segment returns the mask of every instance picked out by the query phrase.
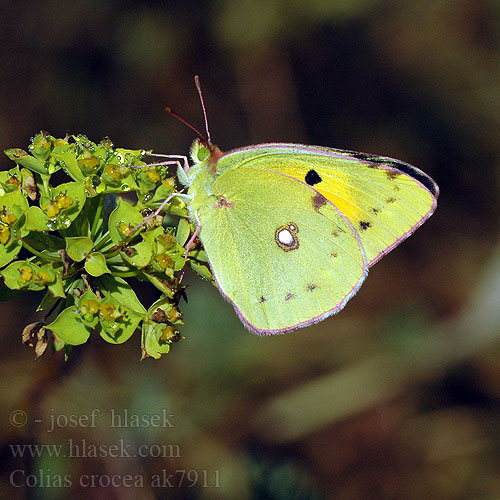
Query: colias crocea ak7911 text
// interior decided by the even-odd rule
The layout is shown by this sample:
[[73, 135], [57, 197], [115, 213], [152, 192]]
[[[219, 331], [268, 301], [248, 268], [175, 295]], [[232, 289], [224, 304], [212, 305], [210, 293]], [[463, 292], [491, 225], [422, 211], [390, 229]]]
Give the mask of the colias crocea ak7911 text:
[[223, 153], [218, 147], [212, 144], [207, 130], [208, 139], [195, 139], [191, 152], [194, 165], [180, 172], [179, 178], [188, 188], [188, 207], [191, 220], [196, 224], [217, 285], [223, 296], [232, 303], [238, 315], [249, 330], [259, 334], [284, 333], [319, 322], [341, 310], [362, 284], [371, 266], [405, 239], [429, 218], [435, 210], [439, 191], [438, 186], [428, 175], [408, 164], [394, 159], [351, 151], [295, 144], [277, 143], [253, 145]]

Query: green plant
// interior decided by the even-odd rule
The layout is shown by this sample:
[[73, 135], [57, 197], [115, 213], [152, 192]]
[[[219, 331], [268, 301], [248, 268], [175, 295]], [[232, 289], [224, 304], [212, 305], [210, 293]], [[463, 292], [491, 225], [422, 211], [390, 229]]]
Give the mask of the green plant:
[[[182, 338], [176, 326], [183, 323], [178, 303], [185, 289], [179, 278], [186, 264], [206, 279], [211, 279], [203, 250], [192, 247], [187, 255], [184, 247], [192, 231], [184, 203], [175, 195], [157, 216], [147, 219], [175, 189], [175, 178], [167, 173], [169, 165], [146, 164], [147, 151], [116, 148], [108, 138], [96, 144], [83, 135], [72, 135], [57, 139], [44, 131], [32, 138], [27, 152], [21, 149], [10, 149], [4, 152], [17, 165], [10, 170], [0, 172], [0, 270], [4, 283], [0, 291], [0, 300], [7, 300], [24, 291], [45, 292], [37, 311], [46, 311], [43, 321], [28, 325], [23, 332], [23, 342], [34, 347], [38, 358], [50, 343], [58, 350], [85, 343], [94, 332], [113, 345], [127, 341], [139, 327], [142, 331], [142, 356], [157, 358], [168, 352], [172, 343]], [[132, 287], [138, 285], [137, 280], [149, 282], [161, 292], [160, 297], [146, 309]]]

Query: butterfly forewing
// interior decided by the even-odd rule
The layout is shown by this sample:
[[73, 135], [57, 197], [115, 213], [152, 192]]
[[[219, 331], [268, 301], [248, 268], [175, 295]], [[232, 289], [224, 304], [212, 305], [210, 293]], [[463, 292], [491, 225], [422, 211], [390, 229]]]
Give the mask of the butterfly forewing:
[[357, 233], [347, 219], [332, 203], [306, 183], [268, 168], [263, 169], [252, 163], [221, 171], [213, 185], [214, 203], [208, 204], [198, 211], [201, 228], [200, 236], [207, 253], [218, 285], [222, 293], [232, 302], [241, 318], [249, 329], [258, 333], [282, 333], [319, 321], [340, 310], [360, 286], [366, 274], [367, 266], [364, 252]]
[[289, 144], [263, 144], [229, 152], [218, 162], [218, 168], [223, 172], [241, 166], [265, 169], [287, 175], [307, 184], [329, 200], [351, 223], [358, 234], [370, 266], [374, 263], [408, 236], [426, 220], [434, 211], [439, 190], [433, 180], [424, 173], [412, 166], [392, 159], [348, 151]]

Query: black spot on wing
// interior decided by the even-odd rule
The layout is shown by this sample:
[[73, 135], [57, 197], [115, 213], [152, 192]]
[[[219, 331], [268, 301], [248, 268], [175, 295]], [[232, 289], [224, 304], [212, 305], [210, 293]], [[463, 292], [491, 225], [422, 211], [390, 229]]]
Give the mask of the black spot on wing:
[[317, 285], [313, 283], [309, 283], [307, 286], [308, 291], [314, 291], [317, 287]]
[[285, 297], [285, 301], [287, 301], [293, 298], [295, 296], [291, 293], [287, 293]]
[[393, 197], [390, 197], [386, 199], [386, 203], [389, 204], [395, 203], [396, 201], [397, 200]]
[[305, 182], [309, 185], [314, 185], [320, 183], [322, 180], [318, 173], [313, 169], [312, 169], [307, 172], [307, 173], [305, 177]]
[[262, 303], [266, 301], [266, 298], [263, 296], [261, 296], [259, 300], [259, 303]]
[[368, 221], [360, 221], [359, 226], [360, 226], [360, 230], [365, 230], [371, 227], [371, 223]]

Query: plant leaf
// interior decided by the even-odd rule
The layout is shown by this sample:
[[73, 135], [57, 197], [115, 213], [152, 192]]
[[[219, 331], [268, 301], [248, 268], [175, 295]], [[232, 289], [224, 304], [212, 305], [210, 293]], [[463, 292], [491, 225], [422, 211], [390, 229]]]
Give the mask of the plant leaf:
[[48, 174], [47, 169], [45, 166], [44, 162], [30, 155], [25, 151], [21, 149], [17, 148], [12, 148], [4, 151], [8, 158], [14, 161], [18, 164], [31, 170], [41, 174]]
[[61, 152], [53, 152], [51, 156], [57, 161], [60, 162], [61, 166], [73, 180], [78, 181], [83, 181], [85, 177], [82, 172], [79, 166], [76, 158], [75, 153], [68, 151], [63, 151]]
[[186, 219], [180, 219], [178, 223], [175, 239], [176, 238], [177, 243], [181, 246], [184, 246], [188, 239], [190, 235], [191, 231], [190, 222]]
[[52, 330], [61, 340], [70, 345], [80, 345], [86, 342], [90, 336], [91, 330], [82, 323], [79, 312], [75, 306], [70, 306], [62, 311], [53, 322], [47, 325], [46, 328]]
[[127, 236], [127, 229], [135, 227], [143, 221], [143, 218], [140, 212], [130, 204], [126, 202], [120, 197], [117, 206], [111, 213], [109, 217], [108, 228], [111, 240], [116, 244], [120, 244]]
[[125, 251], [121, 252], [123, 259], [128, 262], [135, 267], [142, 268], [146, 267], [150, 262], [153, 255], [153, 247], [152, 242], [144, 238], [143, 241], [135, 245], [127, 247]]
[[94, 245], [93, 241], [89, 237], [80, 236], [78, 237], [66, 237], [66, 250], [68, 255], [73, 261], [78, 262], [84, 260], [86, 256], [90, 253]]
[[121, 278], [104, 275], [99, 278], [99, 281], [102, 285], [102, 289], [107, 291], [118, 303], [132, 310], [142, 316], [146, 316], [147, 311], [137, 297], [135, 293], [128, 283]]
[[106, 264], [106, 258], [102, 253], [98, 252], [92, 252], [88, 257], [85, 263], [85, 268], [88, 273], [92, 276], [97, 277], [107, 273], [111, 273]]

